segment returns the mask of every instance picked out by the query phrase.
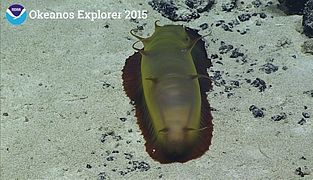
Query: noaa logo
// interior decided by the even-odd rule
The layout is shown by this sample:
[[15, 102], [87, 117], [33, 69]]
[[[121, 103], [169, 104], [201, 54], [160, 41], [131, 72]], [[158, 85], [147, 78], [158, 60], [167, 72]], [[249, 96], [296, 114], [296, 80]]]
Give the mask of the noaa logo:
[[8, 21], [10, 23], [14, 25], [19, 25], [23, 23], [26, 19], [27, 18], [27, 14], [26, 10], [22, 5], [18, 4], [12, 4], [6, 11], [6, 18]]

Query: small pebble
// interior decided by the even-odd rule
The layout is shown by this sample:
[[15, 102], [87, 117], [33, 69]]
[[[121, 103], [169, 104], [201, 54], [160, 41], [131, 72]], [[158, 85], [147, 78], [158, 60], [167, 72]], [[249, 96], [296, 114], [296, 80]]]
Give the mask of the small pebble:
[[313, 97], [313, 90], [308, 90], [310, 91], [304, 91], [303, 94], [306, 94], [312, 97]]
[[313, 39], [308, 39], [310, 40], [305, 41], [301, 47], [301, 51], [304, 53], [313, 54]]
[[280, 113], [280, 115], [275, 115], [270, 118], [274, 121], [279, 121], [287, 118], [287, 117], [286, 113]]
[[302, 167], [303, 168], [299, 167], [295, 170], [295, 174], [300, 175], [298, 176], [304, 177], [306, 175], [310, 175], [309, 168], [306, 166]]
[[270, 74], [277, 71], [278, 70], [278, 66], [273, 65], [275, 64], [269, 63], [267, 63], [265, 64], [259, 69], [265, 72], [266, 74]]
[[299, 159], [305, 160], [307, 159], [303, 156]]
[[302, 112], [303, 117], [306, 118], [310, 118], [310, 114], [306, 112]]
[[222, 11], [224, 11], [228, 12], [232, 11], [232, 8], [233, 10], [236, 6], [236, 0], [231, 0], [231, 2], [229, 3], [224, 4], [223, 2], [222, 7]]
[[211, 59], [215, 59], [218, 58], [218, 54], [212, 54], [211, 57]]
[[230, 56], [230, 58], [235, 58], [244, 56], [244, 54], [240, 52], [239, 53], [239, 48], [235, 48], [232, 52]]
[[108, 161], [113, 161], [114, 159], [114, 157], [110, 156], [105, 159]]
[[262, 12], [263, 13], [258, 14], [261, 16], [259, 17], [263, 19], [267, 17], [267, 15], [266, 14]]
[[262, 117], [264, 117], [264, 112], [260, 109], [254, 105], [251, 105], [249, 108], [249, 109], [252, 113], [255, 118]]
[[253, 4], [255, 8], [257, 8], [261, 6], [262, 4], [263, 3], [259, 0], [256, 0], [252, 1], [252, 6]]
[[208, 28], [208, 24], [206, 23], [204, 23], [199, 26], [202, 30], [204, 30]]
[[259, 92], [263, 92], [267, 87], [265, 81], [259, 78], [257, 78], [250, 84], [253, 85], [255, 87], [259, 88]]
[[248, 21], [251, 17], [251, 15], [247, 13], [246, 14], [242, 14], [238, 16], [238, 18], [241, 22]]
[[218, 20], [215, 25], [217, 26], [215, 27], [217, 27], [225, 23], [225, 21], [223, 20]]
[[231, 27], [226, 24], [222, 24], [222, 26], [221, 27], [225, 30], [223, 31], [228, 31], [232, 32], [232, 31]]
[[302, 125], [306, 123], [306, 121], [303, 117], [299, 122], [298, 120], [298, 124]]
[[227, 44], [225, 42], [221, 41], [221, 46], [219, 48], [219, 53], [222, 54], [226, 53], [233, 49], [234, 48], [233, 45]]

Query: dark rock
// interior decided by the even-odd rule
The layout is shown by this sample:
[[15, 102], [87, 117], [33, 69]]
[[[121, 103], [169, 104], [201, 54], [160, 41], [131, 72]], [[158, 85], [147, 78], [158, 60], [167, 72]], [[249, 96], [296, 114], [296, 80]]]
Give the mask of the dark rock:
[[129, 153], [124, 153], [125, 156], [126, 157], [124, 158], [129, 160], [133, 158], [133, 155]]
[[267, 63], [265, 64], [259, 69], [265, 72], [266, 74], [270, 74], [277, 71], [278, 70], [278, 66], [273, 65], [275, 64], [269, 63]]
[[232, 85], [236, 87], [239, 87], [240, 86], [240, 82], [236, 80], [233, 80], [229, 83]]
[[224, 2], [222, 5], [222, 10], [228, 12], [232, 11], [232, 8], [233, 10], [236, 6], [236, 1], [238, 0], [231, 0], [231, 1], [225, 4]]
[[102, 172], [98, 174], [98, 180], [106, 180], [111, 178], [104, 172]]
[[302, 125], [306, 123], [306, 120], [303, 118], [300, 119], [302, 120], [298, 121], [298, 124]]
[[280, 39], [279, 39], [276, 45], [276, 47], [280, 47], [284, 48], [287, 47], [292, 44], [292, 42], [289, 38], [285, 37], [284, 37]]
[[224, 64], [220, 61], [216, 61], [217, 64], [219, 64], [223, 65]]
[[302, 15], [303, 13], [304, 8], [305, 4], [308, 0], [278, 0], [280, 4], [280, 8], [287, 14], [290, 15], [299, 14], [297, 15]]
[[250, 84], [254, 87], [260, 88], [259, 89], [259, 91], [262, 92], [267, 88], [265, 81], [259, 78], [257, 78]]
[[218, 58], [218, 54], [212, 54], [211, 57], [211, 59], [215, 59]]
[[111, 156], [110, 156], [105, 159], [108, 161], [114, 161], [115, 157]]
[[302, 112], [303, 117], [306, 118], [310, 118], [310, 114], [306, 112]]
[[241, 23], [236, 19], [232, 19], [234, 20], [230, 20], [232, 21], [227, 24], [231, 24], [233, 26], [239, 25]]
[[304, 173], [301, 171], [301, 167], [299, 167], [295, 170], [295, 174], [300, 175], [298, 176], [304, 177]]
[[263, 19], [267, 17], [267, 15], [266, 14], [262, 12], [263, 13], [258, 14], [261, 16], [259, 17]]
[[280, 113], [279, 115], [275, 115], [270, 118], [274, 121], [279, 121], [287, 118], [287, 117], [286, 113]]
[[254, 0], [253, 2], [252, 0], [252, 5], [254, 5], [254, 7], [258, 8], [259, 7], [263, 4], [262, 3], [260, 0]]
[[[196, 9], [198, 13], [201, 13], [210, 10], [213, 5], [215, 1], [216, 0], [206, 0], [208, 1], [202, 0], [186, 0], [185, 3], [188, 7], [192, 9]], [[206, 3], [208, 4], [205, 4]]]
[[215, 85], [219, 87], [226, 84], [226, 81], [222, 78], [222, 74], [221, 71], [214, 71], [213, 74], [213, 76], [210, 76], [212, 81], [213, 81]]
[[144, 28], [142, 25], [138, 25], [137, 28], [137, 29], [141, 31], [145, 29]]
[[128, 165], [129, 164], [132, 166], [128, 167], [127, 168], [125, 171], [119, 171], [120, 175], [124, 176], [125, 175], [132, 172], [137, 171], [137, 170], [141, 172], [148, 171], [150, 169], [150, 165], [148, 163], [141, 161], [129, 161]]
[[153, 0], [148, 3], [154, 10], [155, 10], [162, 14], [162, 16], [166, 17], [174, 21], [178, 19], [178, 14], [177, 16], [176, 12], [178, 9], [174, 3], [172, 2], [174, 1], [159, 0], [161, 1], [155, 0]]
[[238, 18], [241, 22], [248, 21], [251, 17], [251, 15], [247, 13], [246, 14], [242, 14], [238, 16]]
[[231, 27], [226, 24], [222, 24], [222, 26], [221, 27], [225, 30], [223, 31], [228, 31], [232, 32], [232, 31]]
[[111, 132], [107, 132], [103, 134], [102, 135], [100, 140], [102, 143], [106, 142], [108, 136], [111, 136], [113, 140], [118, 141], [122, 140], [122, 137], [120, 135], [116, 135], [114, 131], [109, 131]]
[[213, 75], [212, 80], [216, 81], [222, 79], [222, 75], [220, 71], [214, 71]]
[[262, 51], [265, 47], [265, 45], [261, 45], [260, 47], [259, 45], [259, 50]]
[[254, 105], [251, 105], [249, 108], [249, 109], [255, 118], [262, 117], [264, 117], [264, 111], [263, 113], [262, 109], [260, 109]]
[[196, 3], [197, 3], [197, 0], [186, 0], [185, 3], [188, 7], [193, 9], [194, 8]]
[[[246, 73], [249, 73], [254, 71], [255, 70], [251, 68], [247, 70]], [[246, 81], [249, 83], [252, 81], [250, 79], [250, 82]]]
[[312, 54], [313, 56], [313, 38], [312, 38], [308, 40], [303, 43], [301, 47], [301, 51], [304, 53]]
[[215, 2], [215, 0], [209, 0], [207, 5], [202, 8], [202, 7], [197, 8], [197, 12], [200, 13], [207, 11], [209, 11], [212, 7]]
[[[147, 3], [153, 8], [153, 9], [157, 11], [163, 16], [173, 21], [189, 21], [200, 17], [200, 13], [207, 11], [211, 8], [214, 3], [214, 0], [186, 0], [184, 4], [180, 2], [171, 0], [152, 0]], [[184, 9], [183, 13], [179, 13], [177, 9]], [[187, 7], [184, 7], [186, 3]]]
[[304, 11], [303, 19], [302, 23], [303, 27], [303, 31], [305, 35], [312, 38], [313, 36], [313, 0], [308, 0], [305, 6]]
[[273, 5], [273, 2], [272, 1], [268, 1], [265, 6], [266, 7]]
[[218, 20], [216, 23], [216, 27], [217, 27], [225, 23], [225, 21], [223, 20]]
[[303, 156], [299, 159], [305, 160], [307, 159]]
[[235, 58], [244, 56], [244, 54], [240, 52], [239, 53], [239, 48], [235, 48], [232, 52], [230, 56], [230, 58]]
[[303, 94], [306, 94], [312, 97], [313, 97], [313, 90], [311, 90], [303, 92]]
[[299, 167], [295, 170], [295, 174], [300, 176], [303, 177], [306, 175], [310, 175], [310, 174], [309, 170], [307, 166], [302, 167], [304, 168]]
[[208, 24], [206, 23], [204, 23], [199, 26], [202, 30], [204, 30], [208, 28]]
[[147, 163], [142, 161], [138, 162], [140, 161], [132, 161], [133, 168], [136, 170], [139, 170], [143, 172], [144, 171], [148, 171], [150, 169], [150, 165]]
[[115, 89], [114, 88], [110, 83], [106, 82], [103, 83], [103, 88], [113, 87], [111, 88]]
[[233, 49], [233, 45], [227, 44], [225, 42], [221, 41], [221, 45], [219, 49], [219, 53], [222, 54], [226, 53]]
[[244, 30], [237, 30], [237, 32], [238, 32], [242, 35], [243, 35], [247, 33], [247, 29], [242, 29]]
[[232, 31], [234, 30], [232, 30], [235, 25], [239, 25], [241, 23], [237, 20], [232, 20], [231, 22], [225, 23], [225, 21], [223, 20], [218, 20], [215, 25], [217, 26], [215, 27], [222, 26], [220, 27], [224, 29], [224, 31], [234, 32]]

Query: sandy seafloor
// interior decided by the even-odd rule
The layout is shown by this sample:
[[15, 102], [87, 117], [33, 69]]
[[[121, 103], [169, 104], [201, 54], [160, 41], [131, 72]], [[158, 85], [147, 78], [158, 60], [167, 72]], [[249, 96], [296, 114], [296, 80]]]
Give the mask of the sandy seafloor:
[[[126, 20], [97, 20], [93, 22], [86, 20], [27, 20], [23, 25], [14, 27], [7, 23], [3, 13], [12, 1], [1, 1], [1, 179], [313, 179], [313, 109], [313, 97], [305, 91], [313, 90], [313, 55], [302, 53], [301, 46], [308, 38], [299, 32], [302, 17], [298, 15], [288, 16], [276, 8], [277, 1], [273, 1], [273, 5], [254, 8], [249, 1], [230, 12], [221, 11], [222, 0], [218, 1], [209, 12], [202, 13], [200, 18], [188, 22], [173, 22], [162, 16], [143, 0], [137, 1], [115, 0], [93, 1], [20, 1], [26, 9], [38, 9], [44, 11], [67, 11], [80, 9], [92, 11], [99, 9], [103, 11], [125, 11], [123, 9], [148, 10], [148, 18], [137, 22]], [[135, 52], [130, 46], [137, 40], [129, 34], [129, 30], [146, 23], [139, 35], [147, 36], [153, 32], [153, 24], [158, 18], [161, 24], [183, 24], [189, 27], [200, 29], [199, 24], [208, 23], [209, 28], [199, 32], [203, 35], [212, 30], [211, 36], [205, 37], [208, 55], [216, 54], [223, 59], [212, 59], [213, 66], [208, 72], [212, 76], [221, 70], [221, 78], [226, 81], [226, 85], [215, 85], [207, 98], [213, 108], [214, 135], [210, 149], [201, 157], [183, 164], [177, 163], [163, 165], [151, 159], [145, 150], [144, 140], [135, 118], [133, 108], [123, 89], [121, 77], [125, 59]], [[244, 12], [264, 12], [268, 17], [263, 19], [256, 15], [233, 28], [233, 32], [226, 31], [215, 25], [218, 20], [229, 22]], [[231, 52], [220, 54], [221, 41], [232, 45], [243, 53], [247, 62], [242, 64], [242, 59], [230, 58]], [[268, 87], [262, 92], [244, 79], [263, 79]], [[264, 109], [264, 117], [254, 118], [248, 108], [252, 105]], [[269, 62], [277, 66], [279, 70], [267, 74], [261, 70], [263, 65]], [[287, 118], [274, 122], [271, 117], [285, 112]], [[303, 117], [302, 113], [309, 113], [311, 117], [305, 119], [303, 125], [297, 124]], [[246, 34], [242, 35], [235, 31], [249, 28]], [[230, 82], [239, 80], [239, 87], [233, 87]], [[300, 167], [304, 177], [295, 173]], [[260, 21], [261, 25], [256, 27], [256, 21]]]

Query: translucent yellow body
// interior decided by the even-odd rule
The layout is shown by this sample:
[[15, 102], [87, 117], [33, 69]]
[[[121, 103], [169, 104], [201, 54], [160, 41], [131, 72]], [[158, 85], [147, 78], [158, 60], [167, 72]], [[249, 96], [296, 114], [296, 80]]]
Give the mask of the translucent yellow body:
[[156, 138], [157, 144], [163, 145], [167, 152], [181, 154], [189, 147], [193, 145], [197, 138], [199, 131], [194, 131], [200, 129], [201, 102], [200, 85], [197, 77], [197, 73], [191, 53], [191, 49], [194, 42], [188, 36], [183, 26], [168, 25], [160, 27], [158, 25], [153, 35], [146, 39], [141, 39], [144, 45], [144, 50], [140, 53], [142, 54], [141, 67], [141, 74], [143, 90], [146, 105], [152, 121], [153, 133]]

